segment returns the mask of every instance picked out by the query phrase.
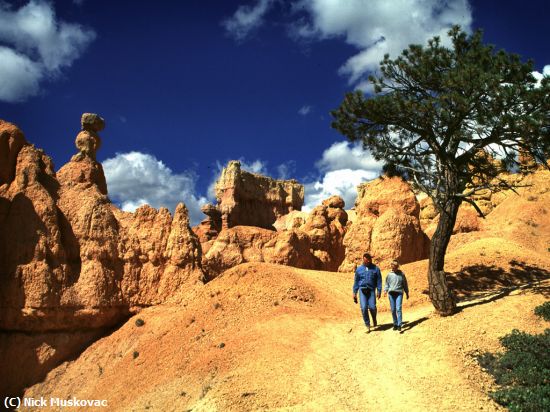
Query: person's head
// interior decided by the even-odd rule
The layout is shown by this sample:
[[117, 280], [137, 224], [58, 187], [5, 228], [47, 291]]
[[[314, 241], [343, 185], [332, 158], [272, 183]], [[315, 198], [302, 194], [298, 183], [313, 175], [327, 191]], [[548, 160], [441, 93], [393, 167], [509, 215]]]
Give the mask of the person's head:
[[367, 265], [372, 263], [372, 257], [369, 253], [365, 253], [363, 256], [363, 262], [366, 266]]
[[398, 270], [399, 266], [399, 262], [397, 260], [393, 260], [391, 263], [391, 269], [394, 271]]

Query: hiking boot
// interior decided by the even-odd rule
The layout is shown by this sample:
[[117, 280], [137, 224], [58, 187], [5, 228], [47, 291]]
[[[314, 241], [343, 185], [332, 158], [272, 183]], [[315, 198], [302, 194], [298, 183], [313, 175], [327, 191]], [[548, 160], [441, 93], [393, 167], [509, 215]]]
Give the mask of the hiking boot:
[[400, 333], [402, 331], [402, 327], [400, 326], [398, 326], [397, 329]]
[[366, 334], [367, 333], [368, 335], [371, 331], [370, 326], [367, 326]]
[[376, 327], [377, 325], [377, 321], [375, 318], [373, 321], [373, 327]]
[[393, 330], [397, 330], [399, 328], [395, 325], [393, 325]]

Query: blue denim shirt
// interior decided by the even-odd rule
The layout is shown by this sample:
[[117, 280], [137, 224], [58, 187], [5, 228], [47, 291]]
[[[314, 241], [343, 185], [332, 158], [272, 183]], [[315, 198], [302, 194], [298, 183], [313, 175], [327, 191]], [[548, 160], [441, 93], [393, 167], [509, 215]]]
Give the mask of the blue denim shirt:
[[382, 285], [382, 278], [380, 270], [376, 265], [372, 264], [367, 266], [361, 265], [356, 269], [355, 274], [355, 278], [353, 288], [353, 293], [356, 294], [360, 288], [366, 288], [374, 290], [376, 288], [379, 294], [381, 293]]

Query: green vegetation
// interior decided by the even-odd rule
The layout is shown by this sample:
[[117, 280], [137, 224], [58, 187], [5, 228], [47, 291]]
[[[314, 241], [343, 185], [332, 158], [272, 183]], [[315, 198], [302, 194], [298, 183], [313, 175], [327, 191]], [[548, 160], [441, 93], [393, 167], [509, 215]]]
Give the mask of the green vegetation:
[[550, 301], [548, 301], [536, 307], [534, 311], [535, 314], [540, 317], [547, 321], [550, 321]]
[[[515, 330], [500, 339], [505, 351], [501, 354], [486, 353], [479, 356], [478, 361], [482, 367], [494, 376], [496, 383], [501, 387], [496, 391], [491, 393], [491, 397], [497, 402], [512, 411], [522, 412], [535, 411], [550, 411], [550, 329], [546, 329], [543, 334], [533, 335]], [[550, 321], [550, 301], [535, 308], [535, 314]]]

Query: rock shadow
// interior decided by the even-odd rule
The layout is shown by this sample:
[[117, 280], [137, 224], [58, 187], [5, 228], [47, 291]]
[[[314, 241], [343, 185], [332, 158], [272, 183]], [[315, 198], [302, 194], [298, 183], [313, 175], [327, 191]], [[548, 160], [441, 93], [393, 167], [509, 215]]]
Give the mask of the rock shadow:
[[113, 327], [84, 330], [79, 330], [52, 332], [36, 332], [38, 333], [0, 331], [0, 362], [3, 366], [4, 376], [0, 383], [0, 394], [2, 399], [7, 396], [14, 397], [21, 397], [26, 389], [44, 380], [49, 372], [64, 362], [69, 362], [75, 360], [93, 343], [109, 335], [126, 323], [130, 315]]

